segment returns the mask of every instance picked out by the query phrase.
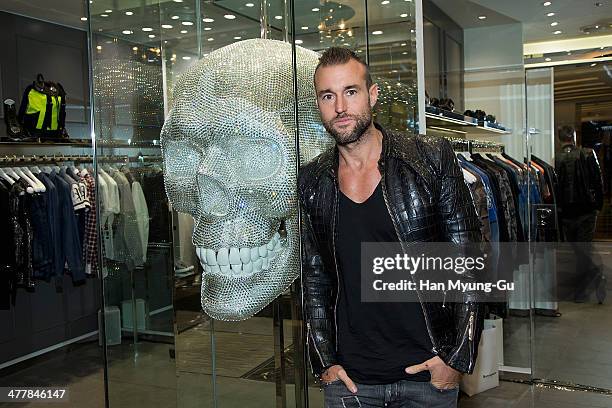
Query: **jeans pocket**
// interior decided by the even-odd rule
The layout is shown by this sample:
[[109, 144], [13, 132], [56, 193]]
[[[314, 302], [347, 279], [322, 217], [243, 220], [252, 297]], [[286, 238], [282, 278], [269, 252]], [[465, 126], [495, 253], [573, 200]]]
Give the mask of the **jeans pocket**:
[[457, 384], [452, 388], [446, 388], [444, 389], [436, 387], [431, 381], [428, 383], [430, 387], [431, 388], [435, 391], [441, 393], [453, 393], [457, 392], [459, 388], [459, 384]]

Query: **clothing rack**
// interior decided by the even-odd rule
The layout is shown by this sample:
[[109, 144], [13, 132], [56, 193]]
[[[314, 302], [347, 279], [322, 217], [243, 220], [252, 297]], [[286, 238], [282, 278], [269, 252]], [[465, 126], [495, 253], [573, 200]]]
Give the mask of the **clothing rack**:
[[[42, 164], [51, 164], [68, 162], [81, 163], [93, 163], [93, 155], [54, 155], [50, 156], [46, 155], [40, 156], [32, 155], [28, 156], [26, 155], [16, 156], [18, 155], [0, 157], [0, 166], [7, 165], [19, 165]], [[140, 154], [136, 156], [120, 155], [101, 155], [96, 158], [98, 162], [109, 163], [125, 163], [162, 162], [162, 157], [158, 155], [144, 155]]]
[[505, 148], [503, 144], [499, 143], [486, 141], [466, 139], [456, 138], [448, 138], [451, 142], [454, 151], [466, 151], [470, 153], [481, 152], [497, 152], [504, 153]]

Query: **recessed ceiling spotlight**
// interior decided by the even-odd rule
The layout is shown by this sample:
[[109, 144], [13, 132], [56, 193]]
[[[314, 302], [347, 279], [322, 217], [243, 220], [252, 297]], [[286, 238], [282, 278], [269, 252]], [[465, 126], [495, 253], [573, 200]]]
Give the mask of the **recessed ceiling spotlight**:
[[596, 24], [595, 29], [599, 29], [600, 27], [601, 26], [597, 25]]
[[210, 27], [204, 27], [204, 31], [209, 31], [213, 29]]
[[149, 34], [148, 37], [150, 38], [154, 38], [157, 37], [153, 34]]
[[236, 16], [232, 14], [227, 14], [223, 16], [225, 17], [223, 18], [229, 19], [227, 20], [232, 20], [236, 18]]
[[254, 4], [252, 3], [246, 3], [245, 6], [248, 7], [254, 7]]
[[214, 41], [214, 38], [210, 37], [212, 38], [208, 38], [207, 41], [208, 41], [211, 42], [209, 41]]
[[182, 0], [173, 0], [174, 2], [181, 3], [184, 1]]
[[296, 41], [295, 39], [295, 44], [303, 44], [303, 40], [297, 39]]
[[102, 14], [99, 16], [103, 17], [107, 17], [110, 15], [106, 14]]
[[133, 33], [131, 30], [123, 30], [122, 33], [126, 35], [129, 35]]
[[479, 18], [477, 19], [482, 20], [484, 20], [488, 17], [484, 15], [482, 15], [477, 17]]
[[87, 17], [81, 17], [80, 20], [83, 21], [87, 21]]
[[560, 34], [563, 32], [561, 30], [557, 30], [556, 32], [555, 30], [553, 34], [556, 35]]
[[239, 40], [243, 38], [240, 36], [236, 36], [232, 38], [235, 40]]
[[383, 31], [379, 30], [375, 30], [377, 31], [373, 31], [372, 34], [373, 35], [379, 35], [383, 34]]
[[277, 20], [282, 20], [283, 17], [279, 15], [276, 15], [275, 18]]
[[552, 3], [553, 2], [547, 1], [543, 3], [543, 6], [546, 7], [550, 6]]
[[96, 47], [97, 50], [102, 50], [102, 46], [98, 45]]
[[203, 18], [202, 21], [206, 23], [211, 23], [215, 21], [214, 19], [210, 18]]
[[320, 9], [315, 7], [314, 9], [313, 7], [311, 11], [316, 12], [320, 11]]
[[385, 0], [381, 1], [381, 3], [382, 5], [386, 5], [390, 3], [390, 1], [388, 0]]
[[172, 18], [170, 19], [176, 20], [180, 18], [178, 15], [174, 15], [170, 17]]
[[403, 18], [409, 17], [408, 16], [408, 14], [406, 13], [400, 14], [400, 17]]
[[172, 25], [168, 24], [162, 24], [161, 27], [165, 29], [172, 29], [173, 27]]
[[401, 46], [405, 46], [408, 44], [404, 42], [399, 45]]
[[549, 25], [553, 27], [558, 25], [559, 23], [555, 21], [556, 22], [553, 22]]
[[146, 32], [150, 32], [153, 31], [153, 28], [149, 27], [144, 27], [143, 26], [142, 31]]
[[185, 60], [191, 60], [191, 57], [189, 56], [183, 56], [182, 59]]
[[310, 28], [307, 26], [302, 26], [301, 29], [303, 30], [307, 30]]
[[406, 51], [402, 52], [402, 55], [407, 55], [408, 53], [409, 52]]
[[550, 62], [551, 60], [552, 59], [548, 57], [546, 58], [545, 59], [546, 62]]
[[137, 48], [136, 46], [131, 49], [134, 51], [138, 51], [138, 46]]
[[182, 25], [187, 26], [192, 26], [193, 24], [193, 22], [189, 21], [185, 21], [181, 22]]
[[181, 30], [180, 32], [181, 34], [185, 34], [189, 32], [186, 30]]
[[597, 63], [593, 63], [589, 66], [593, 67], [597, 65]]
[[109, 9], [105, 10], [105, 13], [112, 13], [113, 10], [112, 9]]
[[134, 14], [132, 11], [127, 11], [126, 10], [125, 15], [130, 16]]
[[550, 17], [555, 16], [555, 13], [553, 12], [551, 12], [546, 14], [548, 15], [546, 16]]

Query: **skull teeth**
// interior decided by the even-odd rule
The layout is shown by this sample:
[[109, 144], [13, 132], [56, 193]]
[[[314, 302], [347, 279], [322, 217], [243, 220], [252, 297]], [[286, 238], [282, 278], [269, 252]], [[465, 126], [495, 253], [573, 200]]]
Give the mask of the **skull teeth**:
[[221, 248], [217, 251], [206, 248], [197, 248], [196, 252], [204, 269], [205, 273], [219, 273], [228, 275], [243, 276], [250, 275], [260, 271], [269, 269], [271, 263], [284, 247], [285, 244], [278, 232], [266, 244], [256, 247], [251, 248], [245, 247], [240, 248], [236, 247], [225, 248]]

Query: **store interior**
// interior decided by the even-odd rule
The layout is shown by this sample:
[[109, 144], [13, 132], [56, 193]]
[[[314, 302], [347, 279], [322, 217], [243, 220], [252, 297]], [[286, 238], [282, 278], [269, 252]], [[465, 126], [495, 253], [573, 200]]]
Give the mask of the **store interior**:
[[[612, 407], [612, 298], [599, 305], [594, 293], [586, 302], [576, 304], [571, 296], [550, 297], [577, 268], [572, 250], [563, 242], [550, 173], [561, 146], [555, 131], [564, 124], [576, 128], [577, 144], [593, 149], [602, 171], [604, 200], [596, 222], [593, 257], [612, 280], [612, 150], [612, 3], [587, 1], [399, 0], [212, 1], [170, 0], [139, 2], [126, 0], [42, 1], [4, 0], [0, 6], [0, 100], [12, 99], [18, 113], [39, 73], [65, 90], [65, 130], [52, 136], [32, 137], [9, 133], [7, 106], [0, 113], [0, 170], [53, 166], [71, 173], [73, 166], [110, 185], [115, 181], [133, 200], [115, 202], [100, 186], [90, 201], [87, 214], [96, 214], [98, 232], [81, 232], [84, 281], [71, 272], [34, 276], [30, 287], [24, 282], [0, 314], [0, 386], [69, 386], [70, 406], [129, 407], [139, 404], [155, 407], [323, 407], [323, 393], [309, 370], [305, 351], [299, 279], [255, 316], [236, 322], [211, 319], [201, 308], [202, 267], [193, 242], [194, 218], [171, 207], [164, 189], [164, 157], [159, 134], [173, 102], [173, 88], [182, 75], [217, 50], [246, 39], [261, 38], [284, 41], [318, 52], [332, 45], [350, 47], [367, 60], [382, 93], [374, 117], [386, 128], [412, 133], [424, 133], [449, 138], [465, 173], [478, 175], [484, 190], [504, 203], [495, 210], [479, 207], [491, 242], [526, 244], [560, 243], [553, 251], [548, 246], [528, 260], [504, 259], [499, 263], [519, 288], [514, 296], [488, 307], [491, 368], [481, 367], [487, 390], [472, 392], [468, 384], [460, 396], [459, 407]], [[485, 189], [482, 175], [502, 174], [496, 188]], [[521, 169], [536, 174], [534, 182], [520, 177]], [[123, 236], [116, 236], [118, 218]], [[75, 222], [82, 222], [75, 206]]]

